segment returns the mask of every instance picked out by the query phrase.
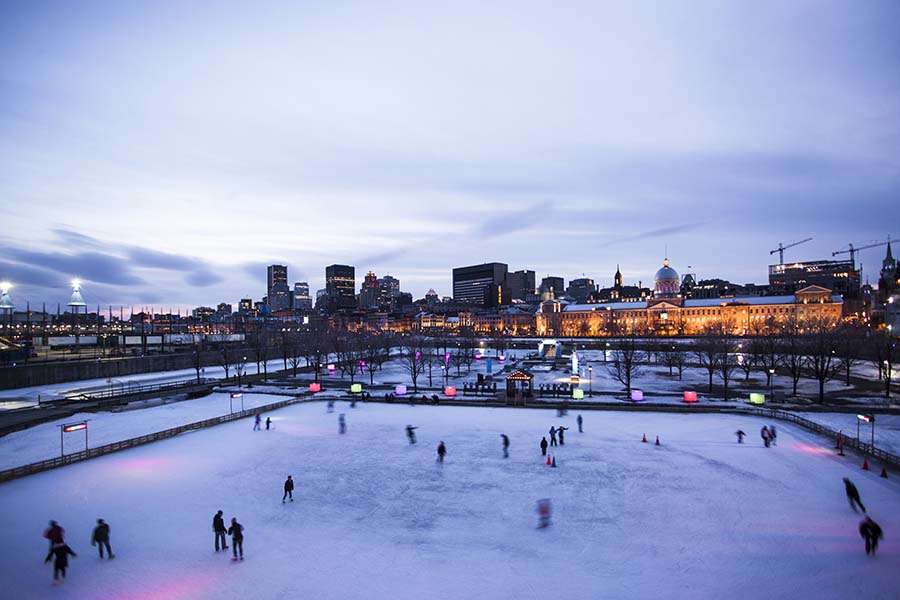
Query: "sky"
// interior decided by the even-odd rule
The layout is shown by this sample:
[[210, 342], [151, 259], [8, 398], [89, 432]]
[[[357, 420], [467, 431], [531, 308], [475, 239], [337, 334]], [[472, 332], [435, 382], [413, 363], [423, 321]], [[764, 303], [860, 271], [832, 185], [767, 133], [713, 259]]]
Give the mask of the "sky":
[[[814, 239], [786, 252], [786, 261], [828, 259], [832, 251], [900, 236], [900, 2], [882, 2], [506, 2], [88, 2], [3, 2], [0, 6], [0, 278], [12, 281], [15, 304], [65, 301], [71, 277], [81, 277], [88, 304], [196, 306], [265, 295], [265, 265], [288, 264], [290, 279], [323, 288], [326, 264], [355, 264], [359, 283], [367, 270], [395, 276], [417, 298], [429, 288], [450, 295], [452, 267], [494, 261], [568, 279], [584, 275], [608, 286], [618, 264], [627, 283], [649, 283], [666, 254], [678, 272], [762, 284], [777, 243]], [[861, 252], [865, 278], [876, 284], [884, 247]]]

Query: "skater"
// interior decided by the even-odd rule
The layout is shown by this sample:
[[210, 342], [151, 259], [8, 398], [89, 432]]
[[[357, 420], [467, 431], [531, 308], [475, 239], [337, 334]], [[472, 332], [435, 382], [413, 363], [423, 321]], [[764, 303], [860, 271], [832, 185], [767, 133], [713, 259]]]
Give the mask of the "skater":
[[267, 432], [270, 429], [272, 421], [270, 417], [267, 417], [266, 421], [265, 422]]
[[437, 447], [438, 463], [444, 463], [444, 458], [447, 452], [444, 442], [440, 441]]
[[345, 434], [346, 432], [346, 422], [345, 415], [346, 414], [342, 413], [339, 416], [338, 420], [339, 428], [339, 434]]
[[257, 413], [255, 416], [255, 420], [253, 428], [253, 431], [260, 431], [261, 429], [261, 414]]
[[64, 543], [64, 537], [65, 531], [55, 520], [51, 520], [48, 528], [44, 531], [43, 536], [45, 539], [49, 540], [49, 547], [52, 551], [53, 545]]
[[110, 535], [110, 526], [102, 519], [97, 519], [97, 526], [93, 529], [91, 545], [94, 546], [98, 546], [99, 554], [100, 559], [104, 558], [104, 546], [106, 549], [109, 560], [114, 558], [109, 541]]
[[537, 510], [539, 517], [539, 528], [545, 528], [550, 525], [551, 510], [550, 499], [542, 499], [538, 501]]
[[232, 536], [233, 560], [238, 560], [238, 555], [240, 555], [240, 560], [243, 560], [243, 526], [239, 523], [234, 516], [231, 521], [231, 525], [228, 530], [227, 533]]
[[543, 456], [546, 456], [547, 452], [548, 444], [546, 437], [547, 436], [543, 436], [541, 441], [540, 444], [541, 451]]
[[583, 433], [583, 420], [582, 415], [579, 414], [576, 420], [578, 428], [579, 433]]
[[504, 458], [508, 458], [509, 439], [507, 435], [505, 434], [501, 434], [503, 452]]
[[763, 426], [760, 432], [760, 434], [766, 448], [770, 448], [770, 439], [771, 441], [769, 430], [767, 426]]
[[407, 425], [405, 429], [406, 430], [406, 434], [408, 438], [409, 444], [412, 445], [416, 444], [416, 436], [414, 432], [418, 427], [410, 426], [412, 425]]
[[774, 425], [769, 427], [769, 432], [770, 444], [772, 445], [776, 445], [777, 439], [777, 434], [775, 426]]
[[549, 431], [550, 437], [550, 446], [557, 446], [557, 439], [556, 435], [557, 433], [557, 429], [553, 426], [552, 425]]
[[865, 507], [861, 501], [858, 489], [846, 476], [843, 480], [847, 497], [851, 507], [856, 512], [858, 512], [856, 506], [858, 505], [863, 514], [867, 512]]
[[329, 413], [333, 413], [334, 411], [334, 400], [329, 400], [327, 404], [327, 412]]
[[559, 445], [564, 445], [564, 431], [568, 430], [568, 428], [561, 426], [557, 429], [557, 431], [559, 438]]
[[735, 432], [736, 437], [737, 435], [737, 440], [739, 444], [743, 444], [743, 439], [746, 435], [746, 433], [741, 430], [739, 430]]
[[220, 552], [220, 539], [221, 541], [221, 550], [227, 550], [228, 546], [226, 542], [226, 529], [223, 516], [223, 511], [219, 510], [214, 516], [212, 525], [215, 537], [215, 551]]
[[282, 500], [282, 503], [284, 503], [285, 499], [289, 497], [291, 502], [293, 502], [293, 498], [292, 493], [294, 489], [294, 482], [291, 475], [288, 476], [283, 486], [284, 492]]
[[66, 543], [55, 543], [48, 553], [45, 559], [45, 564], [49, 562], [52, 556], [54, 559], [54, 584], [61, 578], [65, 579], [66, 575], [66, 570], [68, 566], [68, 556], [78, 556]]
[[866, 554], [874, 556], [877, 550], [879, 541], [883, 536], [882, 528], [867, 515], [860, 524], [859, 529], [860, 535], [864, 538]]

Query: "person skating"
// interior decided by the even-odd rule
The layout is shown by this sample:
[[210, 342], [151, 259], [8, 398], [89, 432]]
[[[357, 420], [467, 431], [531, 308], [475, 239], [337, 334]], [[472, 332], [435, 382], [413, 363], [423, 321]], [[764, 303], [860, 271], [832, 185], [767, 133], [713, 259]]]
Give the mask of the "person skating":
[[503, 452], [504, 458], [508, 458], [509, 440], [508, 436], [505, 434], [501, 434]]
[[238, 523], [236, 517], [233, 517], [231, 521], [231, 526], [228, 528], [227, 533], [232, 536], [233, 560], [238, 560], [238, 556], [240, 556], [240, 560], [243, 560], [243, 531], [244, 529], [242, 525]]
[[557, 429], [553, 426], [552, 425], [549, 431], [550, 437], [550, 446], [557, 446], [557, 439], [556, 435], [557, 433]]
[[416, 436], [414, 432], [418, 427], [410, 426], [412, 425], [407, 425], [405, 429], [408, 440], [410, 445], [414, 445], [416, 442]]
[[53, 545], [64, 543], [64, 537], [65, 531], [55, 520], [51, 520], [48, 528], [44, 531], [43, 536], [45, 539], [49, 540], [49, 547], [52, 551]]
[[767, 426], [763, 426], [760, 432], [760, 434], [766, 448], [770, 447], [770, 435], [769, 430]]
[[541, 451], [543, 456], [546, 456], [548, 447], [548, 443], [546, 437], [547, 436], [543, 437], [540, 443], [540, 445]]
[[551, 513], [552, 511], [550, 501], [549, 499], [542, 499], [538, 501], [537, 508], [539, 519], [538, 528], [545, 528], [550, 525]]
[[736, 437], [737, 435], [737, 440], [739, 444], [743, 444], [743, 439], [746, 435], [746, 433], [741, 430], [739, 430], [735, 432]]
[[564, 445], [564, 432], [569, 429], [560, 425], [557, 430], [560, 445]]
[[339, 416], [338, 420], [339, 428], [339, 434], [345, 434], [346, 432], [346, 422], [345, 415], [346, 414], [342, 413]]
[[860, 535], [864, 538], [866, 554], [875, 556], [879, 541], [883, 536], [882, 528], [867, 515], [860, 524], [859, 529]]
[[579, 433], [583, 433], [583, 420], [582, 415], [579, 414], [576, 420], [578, 428]]
[[51, 558], [54, 558], [54, 582], [57, 582], [61, 576], [64, 580], [66, 576], [66, 570], [68, 566], [68, 556], [78, 556], [66, 543], [55, 543], [48, 553], [45, 559], [45, 564], [49, 562]]
[[253, 431], [260, 431], [261, 429], [261, 416], [258, 412], [255, 416], [254, 426], [253, 427]]
[[444, 458], [447, 452], [444, 442], [440, 441], [437, 447], [438, 463], [444, 463]]
[[270, 417], [267, 417], [266, 421], [265, 422], [267, 432], [270, 429], [272, 421]]
[[857, 513], [857, 504], [863, 513], [867, 512], [865, 507], [861, 501], [858, 489], [846, 476], [843, 480], [847, 497], [851, 507]]
[[93, 529], [91, 544], [93, 546], [98, 546], [99, 554], [100, 559], [104, 558], [104, 546], [106, 549], [109, 559], [115, 558], [112, 552], [110, 544], [110, 526], [102, 519], [97, 519], [97, 526]]
[[769, 431], [770, 443], [773, 445], [777, 445], [777, 434], [775, 426], [774, 425], [769, 427]]
[[333, 413], [334, 409], [334, 400], [329, 400], [327, 403], [327, 412], [329, 413]]
[[285, 499], [289, 497], [291, 502], [293, 502], [293, 498], [292, 493], [294, 489], [294, 482], [291, 475], [288, 476], [283, 486], [284, 492], [282, 500], [283, 504], [285, 501]]
[[220, 540], [221, 542], [221, 549], [224, 550], [229, 549], [226, 540], [226, 529], [223, 516], [223, 511], [219, 510], [214, 516], [212, 526], [215, 537], [215, 551], [220, 552]]

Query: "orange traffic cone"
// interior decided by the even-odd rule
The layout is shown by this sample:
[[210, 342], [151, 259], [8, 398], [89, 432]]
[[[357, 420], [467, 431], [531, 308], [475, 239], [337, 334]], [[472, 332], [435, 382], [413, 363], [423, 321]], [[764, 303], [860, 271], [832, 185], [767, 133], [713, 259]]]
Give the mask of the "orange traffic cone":
[[646, 437], [646, 433], [645, 435], [644, 433], [641, 441], [644, 443], [648, 443], [648, 441]]
[[656, 446], [660, 446], [661, 445], [660, 442], [659, 437], [657, 434], [655, 444]]
[[869, 469], [869, 465], [867, 459], [868, 458], [864, 458], [864, 462], [862, 465], [862, 470], [864, 470], [868, 471]]
[[883, 467], [881, 472], [880, 477], [884, 478], [888, 478], [888, 474], [885, 467]]
[[555, 455], [552, 459], [551, 467], [556, 468], [557, 466], [555, 458]]
[[550, 455], [547, 456], [546, 465], [549, 466], [551, 465], [551, 459]]

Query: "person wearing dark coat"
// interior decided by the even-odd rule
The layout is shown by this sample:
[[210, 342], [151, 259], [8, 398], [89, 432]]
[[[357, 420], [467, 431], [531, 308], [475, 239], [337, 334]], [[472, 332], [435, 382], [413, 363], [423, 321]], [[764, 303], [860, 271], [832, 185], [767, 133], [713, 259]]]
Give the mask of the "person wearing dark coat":
[[743, 444], [743, 439], [746, 435], [746, 433], [741, 430], [737, 430], [735, 433], [736, 437], [737, 435], [737, 440], [739, 444]]
[[877, 550], [879, 540], [883, 538], [883, 534], [882, 530], [878, 524], [867, 515], [860, 524], [859, 529], [860, 535], [864, 538], [866, 554], [874, 556]]
[[68, 556], [78, 556], [66, 543], [57, 543], [51, 548], [46, 557], [44, 563], [48, 563], [53, 556], [54, 560], [54, 582], [58, 581], [60, 576], [64, 579], [66, 576], [66, 570], [68, 566]]
[[418, 428], [410, 425], [407, 425], [405, 429], [410, 445], [414, 445], [416, 442], [416, 437], [414, 431]]
[[767, 426], [763, 426], [760, 432], [760, 434], [766, 448], [770, 447], [771, 437]]
[[542, 437], [542, 439], [540, 443], [540, 447], [542, 452], [542, 455], [546, 456], [547, 452], [548, 444], [546, 437]]
[[550, 437], [550, 446], [557, 446], [557, 439], [556, 435], [557, 433], [557, 429], [553, 426], [552, 425], [549, 431]]
[[266, 430], [270, 430], [271, 424], [272, 422], [270, 417], [267, 417], [266, 421], [265, 422], [266, 426]]
[[292, 493], [294, 489], [294, 482], [291, 475], [289, 475], [283, 485], [284, 492], [282, 500], [283, 504], [285, 501], [285, 499], [289, 497], [291, 502], [293, 501]]
[[220, 539], [221, 541], [221, 549], [225, 550], [229, 548], [226, 542], [226, 529], [223, 516], [223, 511], [219, 510], [214, 516], [212, 525], [215, 536], [215, 550], [217, 553], [220, 549]]
[[444, 463], [444, 458], [447, 452], [444, 442], [440, 441], [437, 447], [438, 463]]
[[115, 558], [112, 552], [110, 544], [110, 526], [102, 519], [97, 519], [97, 526], [93, 529], [91, 544], [98, 546], [100, 559], [104, 558], [104, 546], [106, 549], [109, 559]]
[[501, 434], [503, 452], [504, 456], [504, 458], [508, 458], [509, 440], [508, 436], [505, 434]]
[[231, 526], [228, 528], [227, 533], [232, 536], [233, 560], [238, 560], [238, 555], [240, 555], [240, 560], [243, 560], [243, 526], [237, 522], [236, 517], [233, 517], [231, 521]]
[[867, 512], [865, 507], [861, 501], [858, 490], [854, 484], [846, 476], [843, 480], [847, 497], [851, 507], [857, 513], [857, 504], [863, 513]]
[[252, 430], [257, 431], [261, 430], [261, 416], [258, 412], [255, 416], [254, 425]]
[[346, 432], [346, 420], [345, 415], [346, 414], [343, 413], [339, 414], [338, 422], [339, 428], [339, 434], [345, 434]]
[[583, 433], [583, 419], [582, 415], [579, 414], [576, 420], [578, 428], [579, 433]]
[[51, 520], [48, 528], [44, 531], [43, 536], [45, 539], [49, 540], [49, 548], [52, 549], [55, 544], [60, 544], [64, 543], [64, 537], [65, 531], [55, 520]]
[[557, 431], [559, 438], [559, 443], [560, 445], [564, 445], [564, 432], [569, 429], [568, 428], [562, 426], [558, 427]]

